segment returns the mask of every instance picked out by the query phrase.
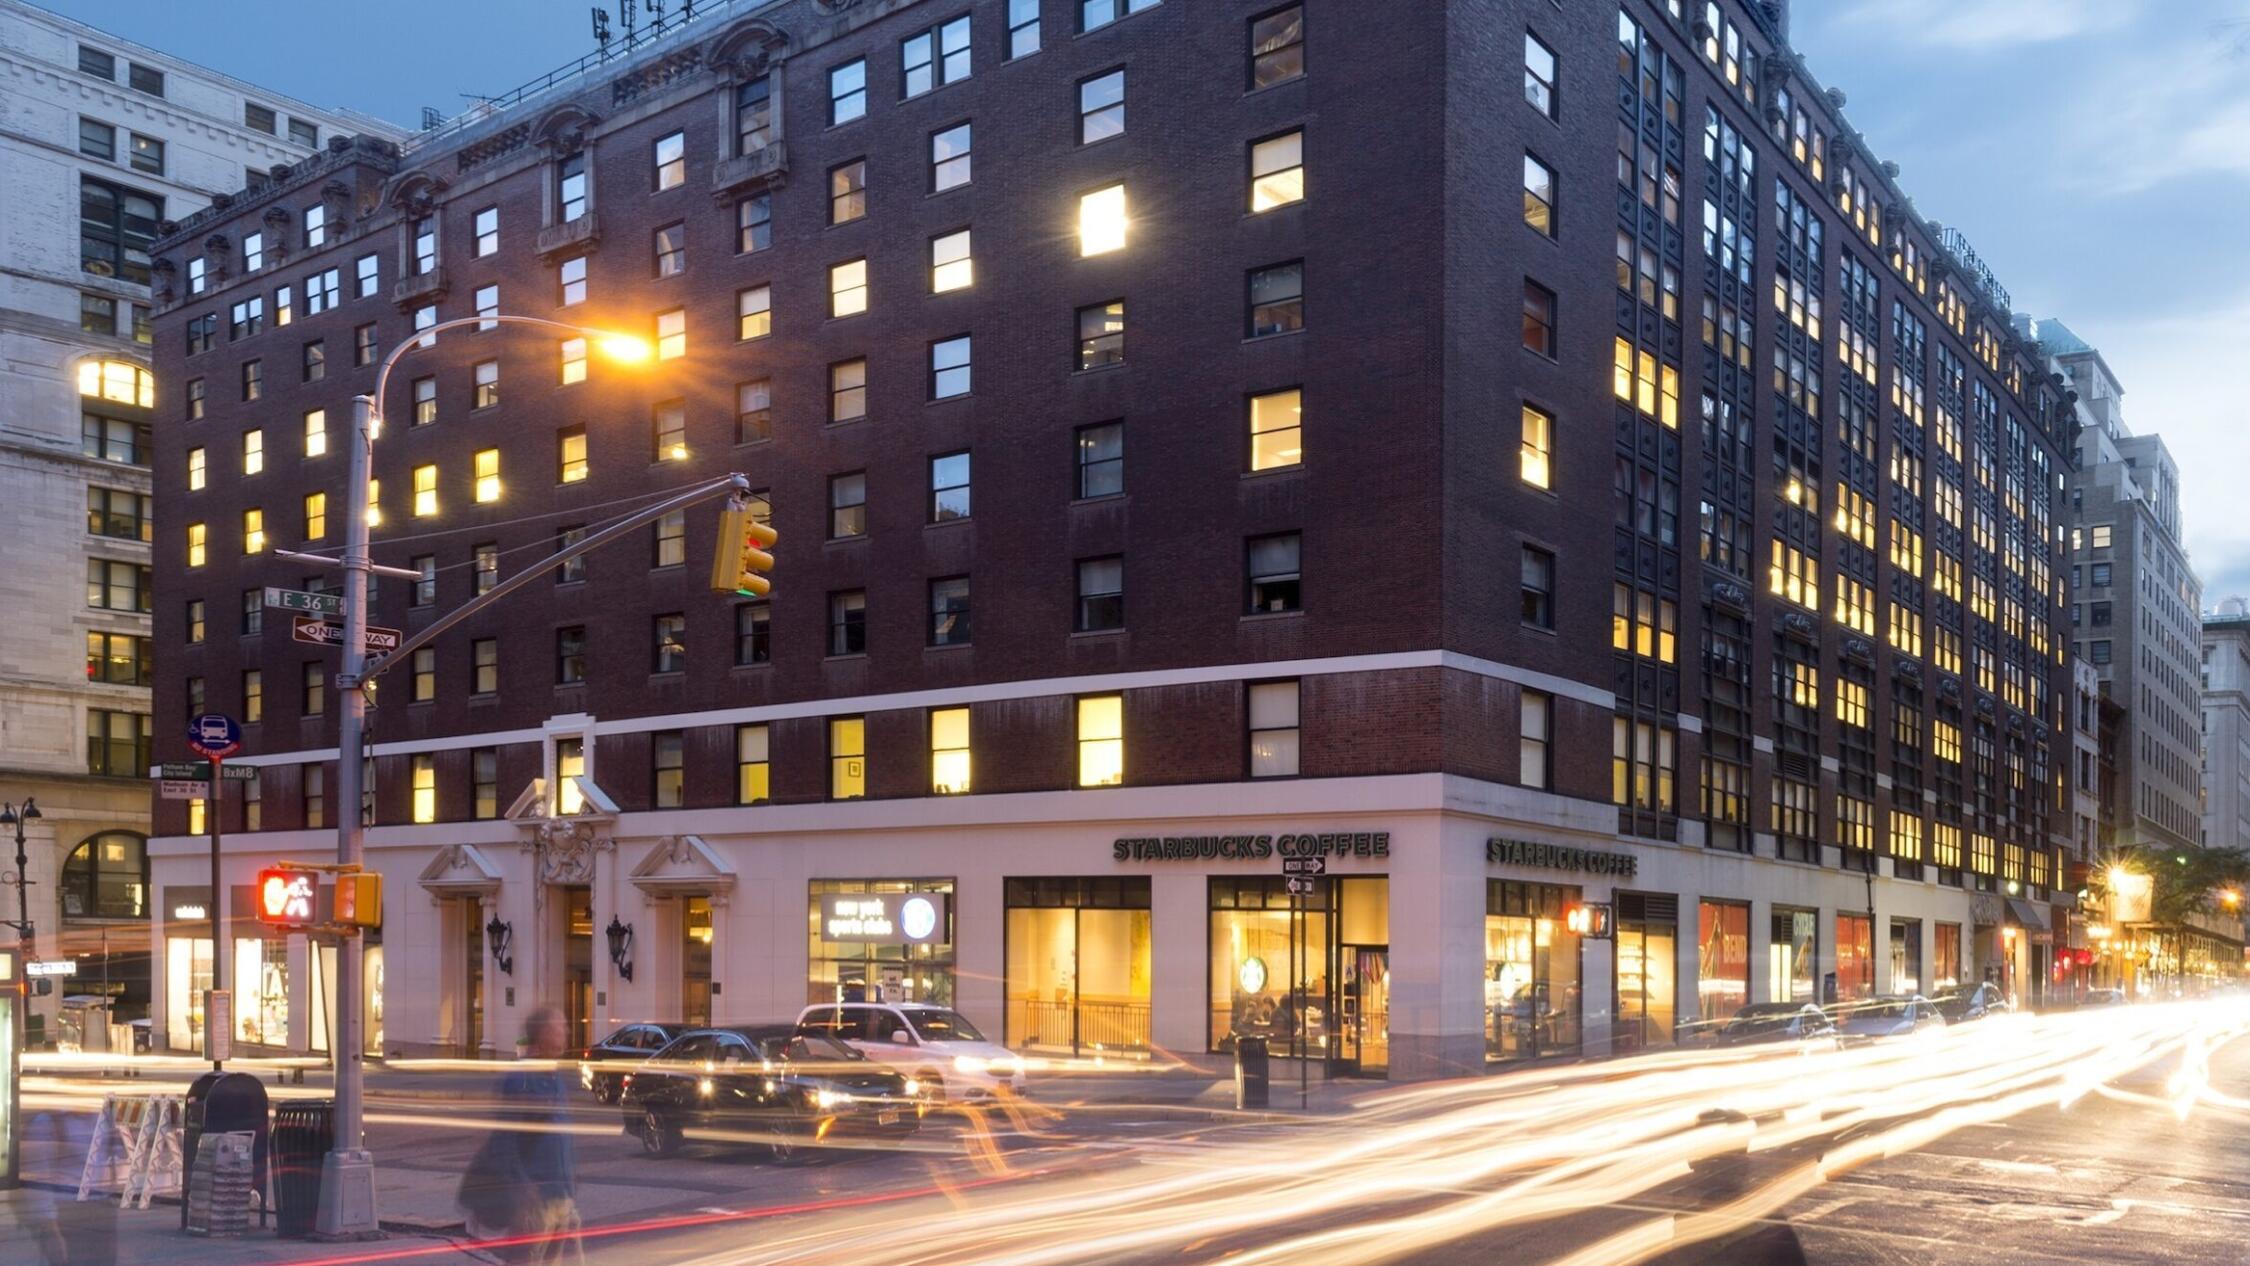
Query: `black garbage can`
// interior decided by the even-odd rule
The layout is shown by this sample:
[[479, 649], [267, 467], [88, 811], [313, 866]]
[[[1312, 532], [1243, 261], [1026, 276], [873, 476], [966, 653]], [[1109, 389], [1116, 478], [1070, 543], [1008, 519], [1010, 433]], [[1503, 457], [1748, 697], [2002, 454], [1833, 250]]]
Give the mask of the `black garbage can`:
[[278, 1236], [300, 1238], [311, 1236], [315, 1228], [324, 1158], [334, 1145], [334, 1104], [332, 1100], [288, 1100], [277, 1105], [273, 1111], [272, 1158]]
[[[268, 1192], [268, 1153], [270, 1133], [267, 1092], [259, 1077], [246, 1073], [213, 1071], [202, 1074], [190, 1085], [183, 1107], [183, 1193], [192, 1171], [202, 1133], [248, 1132], [254, 1134], [252, 1180], [257, 1193]], [[182, 1198], [181, 1223], [184, 1230], [188, 1222], [188, 1202]]]
[[1270, 1071], [1268, 1041], [1264, 1036], [1238, 1035], [1235, 1040], [1235, 1075], [1238, 1109], [1267, 1108], [1270, 1101]]

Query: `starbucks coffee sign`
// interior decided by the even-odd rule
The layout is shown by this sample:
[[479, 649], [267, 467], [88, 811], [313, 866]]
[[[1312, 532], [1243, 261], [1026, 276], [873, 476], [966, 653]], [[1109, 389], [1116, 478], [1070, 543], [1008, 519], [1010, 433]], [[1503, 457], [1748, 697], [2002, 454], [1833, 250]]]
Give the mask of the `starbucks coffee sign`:
[[1255, 861], [1276, 858], [1357, 858], [1386, 859], [1390, 856], [1389, 832], [1364, 833], [1260, 834], [1244, 835], [1123, 838], [1113, 841], [1113, 860], [1120, 862], [1213, 861]]
[[1510, 838], [1492, 837], [1487, 842], [1487, 861], [1491, 863], [1557, 870], [1630, 879], [1637, 873], [1637, 860], [1632, 854], [1598, 851]]

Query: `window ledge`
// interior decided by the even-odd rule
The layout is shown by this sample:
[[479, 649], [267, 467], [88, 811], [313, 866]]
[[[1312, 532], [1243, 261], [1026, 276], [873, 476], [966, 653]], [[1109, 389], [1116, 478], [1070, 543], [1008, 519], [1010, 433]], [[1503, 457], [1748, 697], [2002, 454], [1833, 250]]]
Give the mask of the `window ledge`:
[[1073, 369], [1072, 374], [1074, 378], [1100, 375], [1113, 372], [1121, 372], [1128, 367], [1129, 362], [1122, 361], [1086, 368]]
[[1304, 463], [1300, 462], [1292, 465], [1274, 467], [1263, 470], [1244, 471], [1239, 478], [1245, 483], [1256, 480], [1267, 480], [1302, 475], [1306, 468]]
[[927, 522], [924, 526], [925, 531], [947, 528], [959, 525], [967, 525], [973, 522], [973, 516], [957, 516], [949, 518]]
[[940, 645], [925, 645], [925, 653], [939, 653], [971, 650], [974, 646], [973, 642], [959, 642]]
[[1129, 494], [1125, 492], [1108, 493], [1095, 496], [1073, 498], [1069, 504], [1073, 506], [1090, 506], [1111, 503], [1123, 503], [1129, 501]]
[[823, 547], [831, 547], [844, 546], [863, 543], [870, 539], [869, 534], [863, 534], [846, 537], [832, 537], [823, 541]]
[[1302, 618], [1305, 614], [1302, 608], [1292, 610], [1275, 612], [1248, 612], [1238, 617], [1241, 623], [1282, 621]]
[[1120, 638], [1129, 631], [1123, 626], [1112, 629], [1084, 630], [1075, 630], [1070, 634], [1071, 640], [1096, 640]]
[[975, 397], [975, 392], [963, 392], [954, 395], [930, 398], [925, 401], [926, 407], [951, 404], [964, 401], [973, 401]]
[[657, 670], [649, 672], [649, 679], [651, 683], [685, 680], [686, 670]]
[[730, 666], [733, 672], [755, 671], [770, 671], [773, 666], [771, 659], [762, 662], [744, 663], [736, 663]]
[[1246, 336], [1239, 341], [1244, 346], [1248, 346], [1288, 340], [1303, 336], [1308, 332], [1301, 325], [1299, 328], [1267, 334]]
[[824, 655], [823, 662], [863, 661], [869, 657], [866, 651], [859, 652]]

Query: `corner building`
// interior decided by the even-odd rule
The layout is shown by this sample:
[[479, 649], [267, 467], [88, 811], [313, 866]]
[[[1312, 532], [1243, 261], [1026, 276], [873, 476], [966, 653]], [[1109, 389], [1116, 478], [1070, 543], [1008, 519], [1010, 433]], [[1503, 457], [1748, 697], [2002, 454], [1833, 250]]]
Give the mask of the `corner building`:
[[[1541, 1056], [1655, 1048], [1747, 1001], [1924, 989], [2030, 961], [2066, 820], [2053, 499], [2071, 422], [1985, 286], [1958, 268], [1779, 45], [1782, 14], [1767, 6], [1396, 4], [1374, 30], [1347, 0], [783, 2], [694, 24], [398, 150], [370, 141], [163, 239], [176, 270], [268, 211], [322, 208], [326, 237], [292, 264], [334, 302], [254, 332], [228, 314], [268, 285], [163, 295], [160, 382], [210, 381], [226, 406], [160, 431], [158, 635], [218, 706], [259, 673], [262, 831], [230, 837], [229, 880], [332, 846], [331, 659], [256, 610], [255, 585], [320, 583], [259, 549], [335, 547], [349, 397], [371, 387], [366, 361], [432, 321], [499, 309], [645, 333], [658, 359], [629, 369], [535, 331], [452, 332], [401, 362], [376, 451], [376, 559], [428, 578], [380, 581], [374, 623], [411, 630], [638, 497], [743, 470], [781, 537], [774, 599], [744, 604], [707, 589], [713, 506], [535, 584], [381, 682], [368, 855], [389, 883], [378, 1040], [384, 1051], [503, 1051], [524, 1008], [559, 998], [583, 1035], [625, 1018], [755, 1019], [862, 994], [939, 1000], [1028, 1051], [1225, 1053], [1247, 1032], [1352, 1072], [1426, 1078]], [[288, 941], [254, 948], [278, 973], [285, 1044], [307, 1042], [308, 951]], [[158, 843], [160, 890], [200, 882], [176, 813]], [[1613, 907], [1614, 940], [1572, 936], [1560, 916], [1580, 900]], [[1326, 866], [1293, 922], [1281, 862], [1308, 855]], [[261, 477], [229, 466], [247, 427], [274, 436]], [[180, 490], [192, 448], [226, 476]], [[329, 348], [320, 382], [295, 372], [310, 339]], [[261, 398], [239, 402], [245, 362], [263, 359]], [[200, 601], [208, 635], [190, 645], [180, 619]]]

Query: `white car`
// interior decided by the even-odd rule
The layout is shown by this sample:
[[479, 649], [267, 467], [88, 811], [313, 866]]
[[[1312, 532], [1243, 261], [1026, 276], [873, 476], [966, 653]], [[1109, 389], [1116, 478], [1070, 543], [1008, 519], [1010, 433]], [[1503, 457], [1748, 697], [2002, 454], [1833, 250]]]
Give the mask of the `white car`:
[[1024, 1059], [987, 1038], [971, 1023], [951, 1008], [919, 1003], [846, 1003], [806, 1007], [797, 1020], [799, 1027], [829, 1033], [875, 1060], [888, 1064], [917, 1080], [931, 1100], [964, 1101], [1027, 1093]]

